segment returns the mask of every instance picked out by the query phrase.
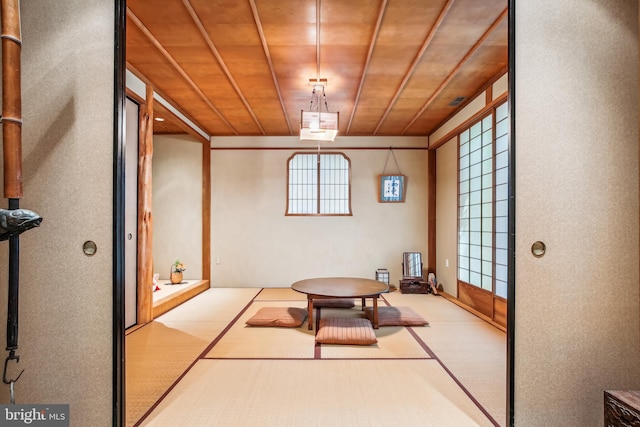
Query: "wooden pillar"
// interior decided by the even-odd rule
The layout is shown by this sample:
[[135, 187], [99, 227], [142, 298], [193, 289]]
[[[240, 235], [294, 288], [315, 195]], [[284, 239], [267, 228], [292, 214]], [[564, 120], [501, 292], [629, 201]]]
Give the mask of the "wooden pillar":
[[153, 118], [154, 114], [153, 99], [153, 89], [147, 85], [146, 96], [146, 105], [141, 105], [138, 165], [138, 221], [137, 286], [137, 322], [140, 326], [153, 320], [153, 292], [152, 288], [153, 278], [153, 255], [152, 248], [153, 226], [151, 207], [152, 207], [152, 168], [153, 146]]
[[202, 279], [211, 281], [211, 145], [210, 141], [202, 142]]
[[436, 149], [428, 149], [428, 200], [427, 241], [428, 250], [427, 265], [427, 271], [436, 273]]

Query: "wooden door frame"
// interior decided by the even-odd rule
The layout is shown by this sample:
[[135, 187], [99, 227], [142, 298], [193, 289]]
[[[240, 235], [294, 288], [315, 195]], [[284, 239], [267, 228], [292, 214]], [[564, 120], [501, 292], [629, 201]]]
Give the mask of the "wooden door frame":
[[[113, 177], [113, 343], [113, 426], [123, 426], [125, 397], [124, 356], [124, 212], [124, 120], [126, 96], [126, 64], [125, 47], [126, 0], [115, 0], [114, 59], [114, 150]], [[515, 0], [508, 0], [508, 80], [508, 93], [510, 129], [509, 147], [510, 171], [509, 200], [509, 236], [508, 249], [509, 257], [508, 278], [510, 285], [508, 289], [507, 314], [507, 420], [509, 426], [513, 426], [515, 409], [514, 404], [515, 381], [514, 377], [515, 287], [515, 116], [516, 109], [515, 100]], [[199, 139], [203, 144], [203, 245], [202, 251], [203, 265], [203, 279], [211, 280], [210, 237], [211, 192], [210, 165], [211, 148], [209, 141], [203, 141], [201, 135]], [[435, 252], [429, 256], [436, 257]], [[435, 216], [429, 222], [435, 221]], [[430, 258], [428, 264], [434, 260]]]

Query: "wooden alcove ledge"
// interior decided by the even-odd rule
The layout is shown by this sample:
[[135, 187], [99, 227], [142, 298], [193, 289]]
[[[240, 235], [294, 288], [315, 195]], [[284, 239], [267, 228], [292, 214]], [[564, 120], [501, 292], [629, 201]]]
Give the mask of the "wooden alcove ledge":
[[[193, 283], [174, 285], [170, 285], [172, 286], [180, 287], [180, 289], [160, 298], [154, 298], [153, 305], [153, 317], [154, 319], [163, 314], [210, 288], [210, 284], [209, 280], [194, 280]], [[166, 280], [159, 281], [163, 284]], [[192, 282], [190, 279], [188, 282]]]

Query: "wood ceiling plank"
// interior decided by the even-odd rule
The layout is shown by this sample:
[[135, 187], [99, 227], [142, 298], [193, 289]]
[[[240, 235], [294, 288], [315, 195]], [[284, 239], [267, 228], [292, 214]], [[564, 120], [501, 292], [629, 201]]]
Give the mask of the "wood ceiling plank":
[[175, 123], [166, 120], [162, 122], [154, 122], [153, 133], [156, 134], [186, 134], [187, 132]]
[[[238, 85], [232, 73], [223, 59], [196, 11], [188, 0], [182, 0], [189, 14], [211, 52], [215, 57], [225, 76], [235, 91], [237, 96], [240, 100], [246, 109], [246, 113], [253, 119], [254, 123], [264, 136], [265, 132], [251, 107], [248, 102], [242, 90]], [[238, 118], [244, 123], [244, 117], [238, 114]], [[227, 112], [227, 117], [231, 118], [231, 114]], [[218, 95], [216, 92], [216, 98]]]
[[[191, 0], [194, 10], [201, 18], [201, 31], [208, 42], [225, 71], [227, 77], [241, 98], [248, 112], [258, 126], [262, 129], [268, 125], [273, 132], [273, 118], [258, 114], [259, 104], [266, 100], [254, 96], [257, 92], [254, 87], [238, 83], [246, 80], [247, 76], [263, 75], [262, 85], [267, 84], [267, 78], [271, 78], [269, 85], [274, 87], [277, 95], [279, 91], [277, 81], [271, 65], [268, 48], [263, 38], [260, 17], [256, 12], [255, 3], [251, 2], [230, 2]], [[285, 108], [280, 108], [283, 116], [279, 121], [288, 122]], [[284, 102], [281, 97], [277, 96], [283, 106]], [[240, 60], [239, 51], [243, 56]], [[292, 132], [287, 125], [288, 132]], [[281, 130], [281, 126], [276, 127]]]
[[[340, 134], [372, 135], [377, 126], [378, 134], [392, 134], [404, 129], [405, 134], [428, 134], [450, 115], [449, 98], [454, 95], [471, 96], [506, 65], [506, 23], [500, 25], [469, 55], [469, 51], [506, 7], [506, 0], [456, 0], [425, 50], [419, 53], [447, 0], [376, 0], [248, 0], [163, 0], [162, 7], [148, 0], [128, 0], [129, 7], [160, 46], [156, 45], [129, 20], [127, 24], [127, 61], [144, 73], [156, 88], [182, 107], [206, 131], [214, 135], [253, 134], [288, 135], [297, 133], [300, 110], [307, 107], [312, 93], [307, 81], [319, 74], [330, 80], [326, 90], [330, 110], [341, 112]], [[200, 27], [190, 14], [188, 5], [192, 6], [200, 22]], [[318, 4], [321, 24], [316, 26]], [[319, 29], [321, 45], [315, 45]]]
[[[410, 129], [411, 134], [419, 133], [430, 127], [434, 119], [442, 121], [449, 117], [456, 108], [448, 105], [457, 96], [471, 96], [487, 81], [506, 68], [507, 54], [507, 23], [504, 19], [499, 26], [486, 38], [484, 42], [459, 69], [456, 75], [434, 100], [428, 109], [428, 114], [423, 114]], [[416, 72], [416, 76], [436, 76], [432, 82], [445, 80], [447, 74], [446, 70], [454, 68], [453, 60], [453, 38], [449, 38], [446, 46], [442, 44], [433, 47], [424, 57]], [[413, 77], [403, 92], [403, 101], [415, 105], [415, 101], [424, 100], [438, 89], [421, 77]], [[385, 127], [384, 132], [391, 132], [399, 128]], [[458, 44], [454, 46], [459, 49], [464, 44], [458, 39]], [[454, 55], [464, 57], [459, 52]]]
[[204, 22], [204, 24], [216, 46], [220, 49], [227, 48], [252, 46], [257, 47], [261, 46], [260, 38], [255, 23], [231, 24], [213, 24]]
[[417, 66], [420, 62], [425, 51], [429, 48], [432, 41], [436, 34], [439, 30], [449, 11], [450, 10], [454, 0], [449, 0], [442, 8], [437, 18], [428, 33], [425, 39], [416, 54], [411, 64], [405, 73], [402, 81], [396, 90], [385, 111], [374, 130], [373, 133], [376, 134], [389, 113], [400, 96], [410, 78], [412, 77]]
[[377, 9], [375, 23], [372, 29], [365, 58], [358, 83], [354, 94], [352, 106], [347, 123], [346, 122], [345, 134], [350, 134], [352, 123], [360, 102], [360, 98], [365, 80], [368, 73], [370, 63], [383, 20], [387, 5], [387, 0], [382, 0]]
[[363, 24], [346, 23], [342, 24], [321, 24], [321, 46], [359, 46], [362, 48], [367, 49], [372, 29], [372, 23]]
[[478, 41], [471, 48], [459, 64], [441, 84], [438, 90], [426, 101], [424, 105], [414, 116], [404, 128], [401, 134], [404, 134], [419, 117], [425, 112], [429, 105], [438, 95], [440, 91], [446, 88], [446, 87], [455, 76], [458, 71], [463, 65], [474, 53], [481, 45], [484, 40], [497, 28], [501, 25], [502, 21], [506, 20], [508, 9], [505, 8], [498, 18], [494, 22], [486, 31]]
[[144, 23], [145, 28], [166, 48], [191, 45], [201, 43], [201, 38], [197, 29], [193, 24], [181, 0], [162, 0], [162, 7], [158, 7], [158, 3], [145, 0], [127, 0], [127, 9], [135, 16]]
[[202, 19], [204, 24], [208, 27], [214, 25], [244, 25], [253, 26], [254, 24], [250, 6], [248, 2], [235, 0], [190, 0], [191, 5], [197, 10]]
[[256, 0], [255, 3], [263, 25], [279, 25], [288, 26], [303, 23], [310, 23], [315, 25], [316, 11], [316, 0]]
[[[321, 5], [321, 16], [323, 28], [327, 24], [349, 24], [349, 25], [364, 24], [370, 27], [374, 23], [379, 11], [379, 1], [365, 0], [351, 0], [347, 1], [341, 0], [322, 0]], [[358, 13], [353, 13], [355, 9]]]
[[233, 134], [238, 134], [238, 133], [229, 122], [215, 106], [206, 96], [195, 83], [179, 65], [168, 52], [145, 26], [133, 13], [131, 9], [127, 9], [127, 22], [132, 23], [141, 31], [165, 58], [176, 70], [184, 80], [186, 82], [191, 86], [194, 91], [199, 94], [202, 99], [211, 109], [229, 128]]
[[[405, 82], [412, 72], [413, 65], [422, 48], [429, 42], [429, 33], [436, 25], [444, 7], [446, 0], [438, 2], [426, 2], [412, 1], [407, 4], [402, 4], [391, 2], [387, 5], [370, 59], [366, 79], [360, 90], [360, 99], [352, 121], [352, 125], [362, 118], [368, 122], [368, 132], [375, 134], [393, 102], [398, 97]], [[371, 116], [360, 116], [359, 112], [362, 104], [372, 102], [384, 107], [382, 114], [373, 122]], [[356, 126], [361, 132], [362, 126]]]
[[310, 45], [300, 46], [279, 46], [269, 45], [271, 56], [274, 62], [274, 67], [285, 67], [289, 64], [298, 64], [313, 63], [315, 67], [315, 47]]
[[[207, 35], [198, 21], [188, 1], [184, 1], [181, 6], [175, 2], [169, 2], [169, 9], [174, 17], [172, 26], [164, 29], [159, 37], [167, 47], [167, 56], [171, 56], [175, 62], [174, 67], [183, 70], [182, 77], [191, 84], [194, 88], [231, 129], [237, 134], [237, 128], [247, 132], [256, 133], [255, 129], [261, 127], [258, 120], [253, 116], [251, 108], [239, 88], [235, 87], [233, 77], [228, 71], [221, 57], [216, 56], [216, 51], [208, 43]], [[246, 116], [239, 113], [238, 103], [243, 104], [246, 111]], [[158, 20], [151, 20], [157, 28], [160, 24]], [[167, 16], [165, 11], [161, 16]], [[248, 123], [253, 119], [254, 124]]]
[[263, 30], [270, 46], [311, 46], [315, 47], [316, 28], [315, 23], [299, 23], [284, 25], [281, 23], [266, 24], [263, 20]]
[[[269, 71], [280, 106], [283, 115], [282, 119], [283, 119], [290, 134], [293, 134], [294, 127], [291, 124], [291, 116], [289, 116], [285, 102], [276, 73], [271, 54], [264, 31], [261, 19], [255, 0], [250, 0], [250, 4], [252, 15], [260, 40], [262, 46]], [[276, 125], [277, 119], [272, 119], [268, 121], [268, 126]], [[263, 109], [273, 112], [273, 109], [268, 107]]]

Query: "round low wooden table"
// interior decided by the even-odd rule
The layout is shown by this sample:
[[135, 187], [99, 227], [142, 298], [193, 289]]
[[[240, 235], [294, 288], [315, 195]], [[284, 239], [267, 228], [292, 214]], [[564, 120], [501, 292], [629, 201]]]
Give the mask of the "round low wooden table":
[[308, 329], [311, 330], [313, 323], [313, 300], [320, 298], [362, 298], [362, 308], [364, 309], [366, 298], [372, 298], [373, 302], [373, 327], [378, 329], [378, 315], [377, 300], [380, 294], [390, 291], [388, 285], [382, 282], [371, 279], [348, 277], [329, 277], [325, 278], [314, 278], [298, 281], [292, 284], [291, 288], [296, 291], [306, 294], [308, 301]]

